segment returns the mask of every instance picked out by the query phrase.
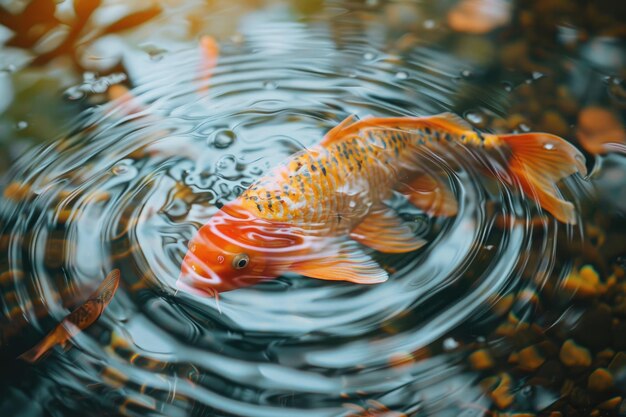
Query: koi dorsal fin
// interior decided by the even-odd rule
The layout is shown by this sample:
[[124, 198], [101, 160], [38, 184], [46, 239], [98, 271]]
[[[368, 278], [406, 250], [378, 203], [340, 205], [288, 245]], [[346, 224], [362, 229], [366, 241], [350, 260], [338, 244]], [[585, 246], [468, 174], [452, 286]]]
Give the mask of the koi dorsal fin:
[[346, 128], [352, 125], [357, 122], [356, 116], [353, 114], [344, 119], [343, 121], [329, 131], [327, 133], [321, 142], [321, 146], [325, 146], [334, 142], [342, 138]]
[[455, 114], [449, 112], [445, 112], [431, 117], [432, 121], [441, 121], [441, 127], [452, 130], [462, 130], [460, 131], [472, 130], [474, 129], [471, 124], [461, 117]]

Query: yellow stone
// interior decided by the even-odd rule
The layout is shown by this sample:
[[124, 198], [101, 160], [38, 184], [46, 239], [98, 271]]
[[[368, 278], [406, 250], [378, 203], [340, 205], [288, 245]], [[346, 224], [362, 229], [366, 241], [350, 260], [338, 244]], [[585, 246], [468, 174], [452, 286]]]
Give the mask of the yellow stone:
[[10, 182], [4, 190], [3, 194], [5, 198], [15, 201], [19, 201], [23, 199], [28, 195], [30, 191], [30, 187], [28, 184], [24, 184], [17, 182]]
[[610, 389], [613, 385], [613, 378], [610, 372], [603, 368], [598, 368], [589, 375], [588, 382], [588, 388], [591, 390], [601, 392]]
[[618, 407], [622, 401], [622, 397], [621, 396], [617, 396], [605, 401], [598, 405], [598, 408], [605, 410], [612, 410]]
[[578, 298], [586, 298], [596, 296], [600, 291], [602, 286], [597, 271], [590, 265], [585, 265], [578, 271], [572, 271], [564, 280], [562, 285], [564, 290]]
[[515, 300], [513, 294], [509, 294], [496, 301], [492, 308], [494, 312], [497, 316], [503, 316], [509, 312]]
[[581, 279], [586, 282], [593, 285], [597, 285], [600, 281], [598, 272], [590, 265], [585, 265], [580, 269], [579, 274]]
[[519, 365], [521, 369], [527, 371], [531, 371], [535, 370], [541, 366], [546, 360], [538, 351], [534, 346], [529, 346], [519, 351]]
[[495, 405], [500, 409], [504, 409], [510, 406], [514, 402], [515, 398], [510, 392], [511, 378], [508, 374], [504, 373], [500, 375], [500, 382], [496, 388], [492, 392], [490, 396]]
[[488, 352], [484, 348], [474, 352], [469, 356], [469, 360], [471, 367], [475, 370], [483, 370], [491, 368], [494, 366], [493, 360]]
[[516, 326], [510, 323], [503, 323], [495, 330], [495, 334], [499, 336], [512, 336], [515, 334], [516, 330]]
[[577, 345], [572, 339], [568, 339], [568, 340], [564, 342], [559, 354], [559, 358], [564, 365], [571, 367], [577, 366], [586, 367], [590, 366], [592, 361], [591, 355], [588, 349]]

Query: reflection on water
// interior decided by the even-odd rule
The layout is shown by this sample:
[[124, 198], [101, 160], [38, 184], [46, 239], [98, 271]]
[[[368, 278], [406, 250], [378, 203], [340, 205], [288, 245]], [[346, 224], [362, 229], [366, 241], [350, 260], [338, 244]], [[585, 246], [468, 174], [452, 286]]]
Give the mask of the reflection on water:
[[[505, 159], [478, 161], [468, 152], [434, 155], [429, 163], [447, 175], [459, 200], [459, 214], [448, 218], [431, 216], [396, 197], [391, 204], [427, 245], [418, 251], [397, 255], [375, 254], [375, 259], [391, 273], [388, 282], [371, 286], [314, 280], [288, 273], [273, 281], [221, 294], [220, 301], [176, 290], [176, 283], [187, 244], [202, 224], [285, 157], [314, 145], [347, 115], [412, 116], [454, 111], [476, 126], [498, 132], [543, 130], [575, 140], [580, 108], [595, 106], [612, 115], [619, 132], [620, 72], [624, 68], [610, 41], [596, 52], [594, 43], [583, 43], [579, 30], [595, 35], [593, 25], [557, 26], [559, 45], [536, 41], [523, 27], [548, 25], [527, 5], [487, 2], [511, 7], [511, 24], [482, 35], [451, 32], [444, 17], [448, 9], [436, 2], [418, 6], [410, 2], [241, 2], [241, 8], [217, 4], [215, 10], [192, 2], [178, 4], [136, 27], [125, 37], [108, 37], [120, 59], [99, 76], [81, 75], [72, 86], [55, 87], [57, 108], [34, 108], [27, 125], [17, 125], [11, 117], [22, 117], [18, 92], [13, 110], [2, 118], [2, 129], [30, 141], [46, 137], [45, 145], [30, 150], [7, 172], [0, 208], [0, 286], [2, 293], [1, 350], [5, 367], [0, 411], [13, 416], [19, 409], [32, 415], [298, 416], [485, 415], [489, 412], [584, 415], [596, 408], [607, 415], [623, 414], [624, 332], [624, 158], [618, 154], [598, 157], [589, 183], [573, 177], [559, 186], [583, 217], [576, 226], [563, 225], [541, 210], [503, 176]], [[97, 323], [73, 338], [71, 351], [57, 349], [33, 367], [12, 359], [33, 346], [88, 297], [109, 272], [118, 267], [121, 273], [120, 287]], [[200, 35], [213, 35], [220, 43], [217, 64], [209, 62], [198, 41]], [[151, 25], [162, 25], [167, 33], [179, 33], [168, 42], [149, 44]], [[77, 117], [67, 126], [54, 126], [58, 138], [47, 137], [41, 125], [57, 125], [61, 113]], [[8, 76], [21, 91], [28, 68]], [[605, 138], [592, 123], [584, 123], [584, 135]], [[580, 52], [566, 58], [565, 50]]]

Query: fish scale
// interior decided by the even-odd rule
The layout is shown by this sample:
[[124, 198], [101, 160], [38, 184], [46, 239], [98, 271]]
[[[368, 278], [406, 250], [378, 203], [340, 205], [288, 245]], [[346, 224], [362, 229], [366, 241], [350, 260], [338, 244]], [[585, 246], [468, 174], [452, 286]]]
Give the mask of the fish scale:
[[[419, 146], [433, 147], [443, 141], [450, 142], [455, 138], [451, 133], [429, 128], [425, 130], [421, 129], [403, 130], [402, 125], [389, 128], [369, 128], [342, 139], [328, 147], [316, 146], [299, 152], [257, 181], [242, 195], [246, 207], [259, 217], [276, 221], [299, 221], [303, 226], [330, 222], [343, 214], [347, 219], [356, 206], [371, 205], [389, 198], [392, 188], [401, 177], [407, 177], [407, 169], [401, 170], [390, 167], [409, 164], [419, 152]], [[459, 143], [474, 145], [482, 145], [475, 134], [465, 133]], [[352, 189], [359, 198], [353, 199], [345, 198], [345, 191]], [[353, 221], [340, 228], [355, 226]]]

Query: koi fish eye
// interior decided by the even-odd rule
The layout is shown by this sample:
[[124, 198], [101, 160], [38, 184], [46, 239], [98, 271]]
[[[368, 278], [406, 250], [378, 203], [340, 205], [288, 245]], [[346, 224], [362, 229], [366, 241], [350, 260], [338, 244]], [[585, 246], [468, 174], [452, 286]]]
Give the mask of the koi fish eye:
[[243, 253], [241, 254], [237, 254], [233, 259], [232, 264], [233, 268], [238, 269], [243, 269], [247, 267], [249, 263], [249, 257], [247, 254]]

